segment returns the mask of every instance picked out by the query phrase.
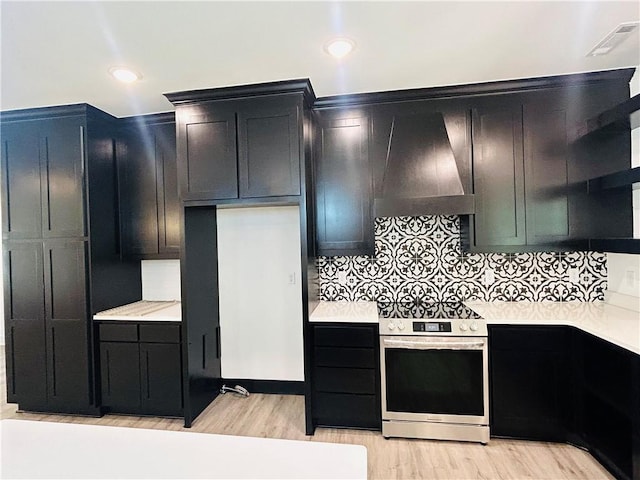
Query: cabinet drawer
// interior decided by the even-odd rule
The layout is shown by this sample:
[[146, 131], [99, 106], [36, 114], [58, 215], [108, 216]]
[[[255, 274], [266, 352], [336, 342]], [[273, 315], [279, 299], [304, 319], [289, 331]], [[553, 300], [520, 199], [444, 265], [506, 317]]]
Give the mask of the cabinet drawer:
[[315, 370], [315, 387], [316, 391], [345, 393], [364, 394], [376, 394], [376, 379], [375, 370], [369, 369], [335, 368], [317, 367]]
[[318, 326], [314, 327], [314, 342], [316, 346], [365, 347], [373, 348], [377, 340], [377, 334], [372, 326], [355, 327], [351, 326], [339, 326]]
[[161, 343], [180, 343], [180, 324], [166, 324], [140, 324], [140, 342]]
[[321, 367], [344, 367], [367, 368], [376, 368], [376, 363], [375, 352], [373, 348], [342, 347], [317, 347], [314, 349], [315, 355], [315, 365]]
[[138, 325], [134, 323], [124, 323], [122, 324], [100, 324], [99, 329], [99, 337], [100, 341], [125, 342], [138, 342]]
[[359, 428], [381, 429], [381, 407], [379, 397], [375, 395], [358, 395], [327, 393], [318, 392], [314, 397], [313, 410], [316, 424], [322, 426], [354, 427]]
[[566, 351], [566, 328], [562, 326], [549, 326], [539, 327], [527, 326], [505, 327], [491, 327], [489, 335], [491, 348], [506, 349], [545, 351]]

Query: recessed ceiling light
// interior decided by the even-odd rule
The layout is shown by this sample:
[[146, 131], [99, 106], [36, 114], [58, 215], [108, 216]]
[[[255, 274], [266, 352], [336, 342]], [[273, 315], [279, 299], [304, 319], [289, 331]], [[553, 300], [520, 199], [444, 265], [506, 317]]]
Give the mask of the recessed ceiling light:
[[109, 69], [109, 73], [115, 78], [120, 81], [124, 83], [132, 83], [142, 78], [140, 74], [133, 70], [127, 67], [121, 66], [116, 66]]
[[344, 57], [350, 53], [355, 47], [355, 42], [351, 39], [344, 37], [340, 37], [332, 40], [325, 45], [325, 51], [336, 59], [340, 59]]

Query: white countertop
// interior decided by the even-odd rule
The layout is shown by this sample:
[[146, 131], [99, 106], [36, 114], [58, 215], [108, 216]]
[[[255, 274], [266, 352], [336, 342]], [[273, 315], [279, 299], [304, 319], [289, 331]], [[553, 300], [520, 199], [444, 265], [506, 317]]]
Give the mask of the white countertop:
[[611, 305], [604, 302], [475, 302], [464, 302], [485, 319], [489, 325], [494, 324], [519, 325], [561, 325], [572, 326], [622, 347], [640, 355], [640, 312]]
[[143, 300], [96, 313], [93, 318], [95, 320], [110, 320], [133, 321], [181, 321], [181, 303], [178, 301], [145, 301]]
[[[523, 325], [561, 325], [574, 327], [640, 355], [640, 312], [602, 302], [489, 302], [471, 301], [464, 303], [474, 310], [486, 320], [488, 324]], [[310, 322], [333, 322], [378, 323], [378, 312], [376, 302], [321, 301], [310, 316]]]
[[285, 479], [367, 479], [367, 451], [364, 446], [303, 441], [298, 441], [174, 431], [20, 420], [1, 420], [0, 425], [2, 478], [145, 478], [160, 479], [175, 478], [186, 479], [197, 478], [220, 479], [258, 478]]
[[354, 302], [338, 301], [334, 302], [324, 301], [320, 301], [315, 310], [311, 313], [309, 322], [335, 322], [364, 323], [378, 323], [378, 311], [376, 302], [364, 301]]

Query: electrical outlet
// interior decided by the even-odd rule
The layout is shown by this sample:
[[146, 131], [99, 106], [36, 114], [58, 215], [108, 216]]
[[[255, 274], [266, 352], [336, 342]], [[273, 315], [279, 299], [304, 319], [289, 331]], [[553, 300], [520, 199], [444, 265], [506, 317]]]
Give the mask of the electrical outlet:
[[487, 286], [492, 285], [495, 281], [495, 272], [491, 269], [486, 269], [484, 273], [484, 284]]
[[296, 283], [296, 274], [295, 272], [291, 272], [288, 277], [288, 281], [289, 285], [295, 285]]
[[347, 283], [347, 272], [341, 271], [340, 270], [337, 274], [337, 280], [338, 284], [342, 285], [346, 285]]
[[579, 272], [578, 268], [569, 268], [568, 271], [568, 276], [569, 282], [574, 283], [579, 283]]
[[626, 285], [629, 287], [634, 287], [636, 281], [635, 277], [635, 271], [631, 269], [627, 269], [625, 273], [625, 277]]

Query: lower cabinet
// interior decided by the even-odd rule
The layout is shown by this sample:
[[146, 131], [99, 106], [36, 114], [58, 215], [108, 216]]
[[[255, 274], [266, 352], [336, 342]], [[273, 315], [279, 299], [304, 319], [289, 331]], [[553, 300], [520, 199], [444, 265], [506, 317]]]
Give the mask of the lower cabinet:
[[618, 478], [640, 479], [640, 393], [639, 356], [586, 333], [580, 333], [574, 343], [577, 384], [576, 408], [581, 414], [579, 420], [576, 424], [578, 433], [594, 457]]
[[491, 400], [491, 435], [495, 436], [554, 441], [566, 441], [566, 423], [569, 391], [567, 387], [568, 373], [567, 368], [566, 327], [526, 327], [492, 326], [490, 330]]
[[491, 436], [548, 441], [566, 441], [585, 448], [617, 478], [640, 480], [640, 356], [577, 329], [560, 326], [494, 326], [489, 329], [490, 346]]
[[115, 323], [99, 323], [102, 406], [105, 412], [168, 416], [181, 416], [183, 412], [182, 395], [180, 324], [176, 322], [164, 322], [160, 325], [121, 321]]
[[362, 428], [376, 430], [381, 430], [380, 377], [378, 339], [378, 325], [358, 324], [317, 323], [312, 325], [313, 337], [312, 406], [313, 426]]

